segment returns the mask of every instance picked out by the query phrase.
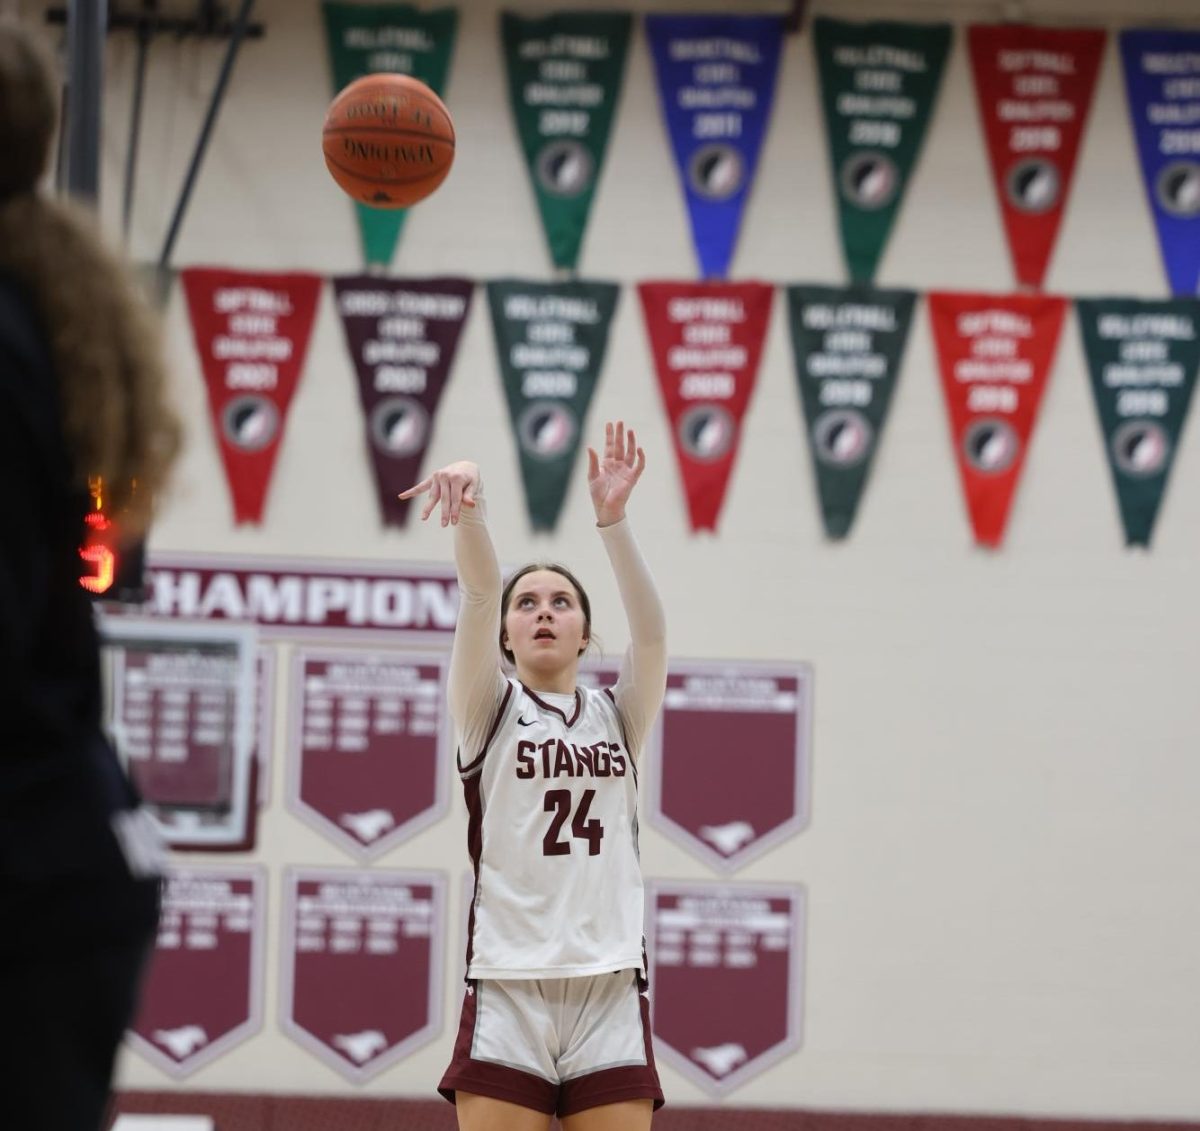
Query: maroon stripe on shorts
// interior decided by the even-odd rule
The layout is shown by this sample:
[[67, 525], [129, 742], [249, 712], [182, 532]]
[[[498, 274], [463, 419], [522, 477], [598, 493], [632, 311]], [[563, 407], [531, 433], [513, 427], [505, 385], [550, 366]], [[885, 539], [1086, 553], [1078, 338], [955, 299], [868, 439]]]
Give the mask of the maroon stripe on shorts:
[[477, 999], [476, 984], [472, 980], [466, 993], [451, 1062], [438, 1086], [438, 1093], [453, 1104], [459, 1091], [496, 1099], [552, 1115], [557, 1107], [560, 1087], [531, 1073], [503, 1065], [472, 1059], [471, 1052], [477, 1015]]
[[[624, 1066], [601, 1070], [563, 1082], [560, 1099], [556, 1114], [560, 1119], [588, 1109], [627, 1100], [650, 1099], [656, 1112], [665, 1102], [653, 1055], [648, 999], [644, 993], [638, 993], [646, 1064]], [[641, 981], [640, 977], [631, 982], [636, 991]]]

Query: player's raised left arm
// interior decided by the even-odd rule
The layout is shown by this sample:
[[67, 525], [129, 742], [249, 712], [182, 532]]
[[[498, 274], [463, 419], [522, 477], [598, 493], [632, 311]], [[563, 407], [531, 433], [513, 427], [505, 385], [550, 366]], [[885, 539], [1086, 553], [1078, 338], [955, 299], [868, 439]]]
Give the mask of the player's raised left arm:
[[614, 696], [625, 726], [631, 755], [636, 758], [662, 702], [665, 689], [667, 661], [665, 617], [661, 599], [626, 516], [626, 504], [645, 467], [645, 453], [637, 443], [635, 433], [621, 422], [606, 424], [603, 458], [589, 446], [589, 487], [599, 530], [615, 574], [629, 625], [631, 642], [623, 661]]

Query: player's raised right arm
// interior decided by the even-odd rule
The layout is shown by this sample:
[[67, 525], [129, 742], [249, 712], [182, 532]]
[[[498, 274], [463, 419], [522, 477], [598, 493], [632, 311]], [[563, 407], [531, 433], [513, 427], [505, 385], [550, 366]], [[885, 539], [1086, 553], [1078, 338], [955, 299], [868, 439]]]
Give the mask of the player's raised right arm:
[[479, 468], [471, 461], [459, 461], [433, 472], [429, 477], [401, 494], [402, 499], [428, 493], [421, 517], [424, 522], [440, 507], [441, 526], [454, 526], [454, 549], [460, 594], [460, 605], [451, 658], [448, 693], [449, 708], [466, 755], [472, 756], [485, 740], [507, 686], [500, 670], [498, 645], [500, 616], [501, 580], [499, 565], [486, 523], [486, 511]]

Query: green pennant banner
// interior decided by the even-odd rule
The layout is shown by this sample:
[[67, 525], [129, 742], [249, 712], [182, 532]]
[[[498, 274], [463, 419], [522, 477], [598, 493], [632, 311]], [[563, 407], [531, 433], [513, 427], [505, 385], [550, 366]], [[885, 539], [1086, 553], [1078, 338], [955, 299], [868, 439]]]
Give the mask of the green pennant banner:
[[574, 270], [603, 161], [622, 79], [632, 19], [624, 12], [557, 13], [543, 18], [526, 19], [505, 11], [500, 18], [511, 103], [554, 265]]
[[1200, 302], [1189, 299], [1166, 300], [1100, 299], [1076, 301], [1097, 410], [1128, 544], [1148, 546], [1200, 366]]
[[[458, 11], [449, 7], [425, 13], [408, 4], [379, 4], [341, 3], [328, 0], [322, 5], [331, 60], [335, 93], [365, 74], [388, 72], [406, 74], [418, 79], [442, 96], [457, 27]], [[355, 202], [366, 263], [385, 266], [391, 262], [407, 209], [375, 209]]]
[[837, 288], [795, 285], [786, 290], [797, 381], [806, 422], [826, 534], [833, 539], [845, 537], [852, 525], [887, 416], [914, 309], [915, 293], [901, 290], [880, 290], [864, 286]]
[[517, 441], [530, 518], [535, 531], [555, 528], [574, 466], [586, 416], [602, 364], [620, 287], [615, 284], [579, 281], [556, 283], [497, 280], [486, 285], [506, 398]]
[[950, 25], [889, 22], [852, 23], [819, 17], [813, 21], [813, 41], [819, 70], [835, 193], [838, 203], [843, 247], [850, 276], [855, 283], [872, 281], [930, 119], [952, 33]]

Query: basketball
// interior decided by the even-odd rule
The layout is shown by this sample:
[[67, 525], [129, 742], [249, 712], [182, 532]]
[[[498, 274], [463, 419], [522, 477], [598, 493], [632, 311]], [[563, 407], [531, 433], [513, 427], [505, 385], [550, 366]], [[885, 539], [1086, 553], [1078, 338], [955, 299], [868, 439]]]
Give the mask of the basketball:
[[402, 74], [380, 73], [363, 76], [344, 88], [330, 104], [323, 127], [323, 151], [327, 167], [337, 184], [356, 201], [377, 208], [410, 207], [432, 193], [447, 176], [455, 153], [455, 133], [449, 112], [438, 96], [423, 82]]

